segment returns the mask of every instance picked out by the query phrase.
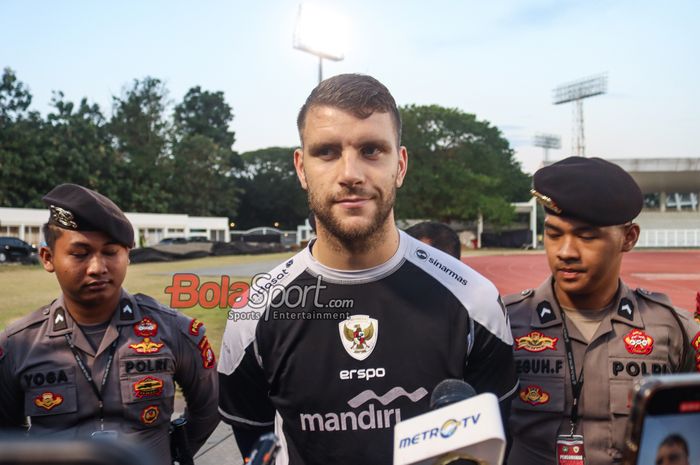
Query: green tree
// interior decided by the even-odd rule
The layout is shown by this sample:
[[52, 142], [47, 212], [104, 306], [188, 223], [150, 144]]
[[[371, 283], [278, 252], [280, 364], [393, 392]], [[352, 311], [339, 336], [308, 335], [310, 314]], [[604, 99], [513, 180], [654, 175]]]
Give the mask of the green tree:
[[244, 229], [258, 226], [271, 226], [276, 222], [280, 223], [280, 229], [295, 229], [297, 225], [302, 224], [309, 212], [306, 200], [306, 194], [301, 188], [295, 172], [293, 161], [294, 148], [282, 147], [270, 147], [245, 153], [241, 156], [245, 164], [244, 174], [240, 176], [241, 186], [244, 190], [238, 215], [235, 219], [237, 225]]
[[236, 213], [240, 188], [235, 175], [242, 165], [240, 158], [232, 149], [236, 134], [228, 128], [234, 117], [232, 109], [225, 101], [223, 93], [202, 91], [199, 85], [189, 90], [182, 102], [175, 107], [174, 116], [174, 132], [169, 185], [171, 194], [171, 211], [186, 213], [193, 215], [216, 215], [233, 217]]
[[511, 220], [514, 214], [509, 202], [526, 200], [529, 186], [529, 177], [522, 172], [511, 148], [498, 129], [485, 121], [478, 121], [475, 115], [466, 113], [460, 110], [433, 105], [427, 106], [408, 105], [400, 108], [403, 125], [402, 144], [409, 149], [409, 167], [406, 182], [398, 194], [396, 211], [398, 218], [430, 218], [442, 221], [460, 220], [467, 221], [476, 219], [479, 213], [493, 223], [504, 224]]
[[168, 104], [166, 87], [159, 79], [147, 77], [142, 80], [134, 80], [133, 85], [124, 89], [120, 97], [113, 97], [113, 114], [108, 127], [113, 139], [118, 158], [124, 167], [119, 179], [118, 198], [123, 209], [136, 211], [161, 213], [169, 211], [171, 195], [165, 187], [169, 178], [168, 168], [169, 147], [168, 143], [171, 136], [171, 124], [165, 114]]
[[202, 91], [200, 85], [190, 89], [184, 97], [182, 102], [175, 107], [174, 120], [179, 136], [183, 137], [189, 135], [199, 135], [207, 137], [219, 146], [230, 150], [235, 142], [235, 133], [228, 128], [235, 117], [231, 108], [226, 102], [222, 91], [214, 92]]
[[119, 173], [124, 169], [123, 163], [117, 158], [107, 126], [107, 121], [97, 104], [89, 104], [84, 97], [77, 107], [71, 102], [65, 100], [62, 92], [55, 92], [52, 102], [53, 111], [48, 114], [45, 127], [46, 147], [44, 154], [44, 159], [55, 183], [70, 182], [82, 185], [101, 192], [119, 203], [118, 194]]
[[45, 139], [43, 130], [44, 123], [38, 112], [29, 110], [32, 100], [32, 95], [25, 85], [17, 79], [16, 75], [10, 68], [4, 68], [0, 85], [0, 205], [8, 207], [43, 207], [41, 197], [51, 186], [51, 174], [46, 168], [43, 157]]

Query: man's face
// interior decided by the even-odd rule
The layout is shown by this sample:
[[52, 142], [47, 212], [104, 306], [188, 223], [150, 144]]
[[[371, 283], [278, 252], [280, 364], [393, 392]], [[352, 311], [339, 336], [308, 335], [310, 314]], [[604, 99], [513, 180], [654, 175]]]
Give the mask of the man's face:
[[658, 465], [689, 465], [688, 458], [681, 444], [662, 445], [657, 452], [655, 464]]
[[397, 190], [402, 184], [407, 169], [407, 153], [405, 147], [397, 147], [396, 130], [389, 113], [374, 113], [364, 120], [337, 108], [325, 106], [314, 106], [308, 111], [303, 131], [303, 148], [295, 151], [295, 167], [302, 186], [307, 191], [310, 207], [316, 216], [317, 222], [331, 234], [343, 242], [352, 243], [365, 241], [389, 222], [393, 222], [393, 207]]
[[66, 298], [74, 302], [87, 307], [99, 306], [117, 299], [126, 274], [129, 255], [126, 247], [118, 243], [102, 232], [95, 232], [63, 230], [56, 240], [52, 251], [47, 247], [42, 247], [40, 253], [43, 265], [47, 271], [55, 273], [61, 288]]
[[[598, 227], [577, 220], [548, 215], [545, 219], [544, 245], [549, 265], [557, 287], [569, 296], [579, 296], [594, 295], [611, 286], [616, 287], [623, 253], [632, 249], [638, 236], [638, 225]], [[634, 229], [630, 235], [629, 229]]]

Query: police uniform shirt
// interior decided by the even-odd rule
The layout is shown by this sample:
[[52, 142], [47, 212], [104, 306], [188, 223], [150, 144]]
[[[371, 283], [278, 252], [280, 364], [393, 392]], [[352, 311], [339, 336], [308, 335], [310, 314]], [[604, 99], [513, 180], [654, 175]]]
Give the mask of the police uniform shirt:
[[[583, 434], [587, 465], [609, 464], [620, 460], [623, 447], [623, 439], [630, 408], [630, 391], [634, 381], [645, 375], [693, 371], [696, 367], [696, 347], [700, 347], [699, 327], [687, 312], [675, 310], [664, 295], [641, 290], [632, 291], [620, 281], [620, 288], [610, 310], [589, 342], [568, 318], [566, 324], [571, 339], [577, 375], [584, 369], [583, 388], [579, 409], [579, 419], [575, 434]], [[570, 433], [570, 419], [572, 400], [571, 385], [562, 330], [561, 311], [554, 296], [551, 277], [535, 290], [529, 290], [505, 298], [513, 334], [516, 368], [520, 381], [519, 393], [513, 400], [509, 427], [513, 441], [508, 460], [509, 465], [556, 465], [555, 446], [557, 435]]]
[[[221, 389], [220, 411], [225, 420], [236, 427], [273, 425], [284, 446], [277, 464], [391, 464], [394, 426], [397, 422], [427, 411], [431, 390], [445, 378], [465, 379], [479, 392], [491, 392], [503, 400], [513, 394], [516, 386], [512, 354], [512, 339], [499, 295], [493, 284], [456, 259], [401, 233], [399, 249], [391, 259], [376, 268], [360, 271], [335, 271], [318, 263], [307, 248], [257, 282], [256, 289], [269, 287], [273, 296], [266, 315], [259, 319], [261, 309], [250, 306], [233, 311], [233, 316], [252, 315], [251, 319], [229, 320], [224, 337], [219, 369]], [[350, 318], [316, 318], [326, 312], [349, 312]], [[265, 298], [253, 288], [250, 302]], [[297, 315], [297, 319], [284, 319], [286, 314]], [[298, 303], [300, 294], [308, 297]]]
[[25, 416], [31, 417], [30, 435], [47, 435], [64, 438], [88, 437], [100, 428], [98, 399], [80, 368], [66, 338], [67, 334], [99, 388], [106, 370], [113, 341], [118, 341], [105, 385], [101, 392], [104, 402], [104, 430], [118, 432], [120, 438], [135, 440], [146, 445], [159, 464], [171, 464], [168, 429], [173, 409], [176, 381], [182, 388], [187, 404], [188, 436], [193, 449], [199, 448], [218, 423], [217, 401], [218, 386], [213, 352], [200, 322], [186, 317], [143, 295], [130, 295], [122, 290], [120, 305], [110, 322], [96, 351], [64, 306], [62, 296], [51, 304], [8, 326], [0, 336], [0, 428], [17, 428], [22, 426]]

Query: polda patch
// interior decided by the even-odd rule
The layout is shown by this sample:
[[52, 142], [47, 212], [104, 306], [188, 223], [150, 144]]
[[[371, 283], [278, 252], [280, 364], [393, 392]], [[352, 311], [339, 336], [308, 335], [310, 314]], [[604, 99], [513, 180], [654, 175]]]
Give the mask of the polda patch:
[[654, 341], [652, 337], [647, 334], [643, 331], [638, 329], [634, 329], [627, 334], [624, 338], [624, 341], [626, 349], [630, 354], [643, 355], [647, 355], [651, 353], [653, 349], [653, 345]]
[[141, 321], [137, 323], [133, 326], [136, 336], [143, 337], [152, 337], [157, 335], [158, 329], [158, 324], [149, 318], [145, 316]]

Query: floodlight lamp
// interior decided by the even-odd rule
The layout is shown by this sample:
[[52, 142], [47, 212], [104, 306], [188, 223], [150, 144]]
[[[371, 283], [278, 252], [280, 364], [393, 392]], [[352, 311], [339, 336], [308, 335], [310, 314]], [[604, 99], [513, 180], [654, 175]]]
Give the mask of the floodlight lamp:
[[554, 89], [553, 104], [561, 104], [583, 99], [607, 93], [607, 74], [601, 74], [599, 75], [586, 78], [573, 82], [565, 84]]
[[334, 61], [343, 60], [347, 42], [348, 25], [343, 17], [333, 12], [314, 4], [300, 4], [294, 36], [293, 47], [320, 57]]
[[536, 134], [534, 140], [534, 144], [535, 146], [547, 149], [561, 149], [561, 139], [559, 136], [550, 134]]

